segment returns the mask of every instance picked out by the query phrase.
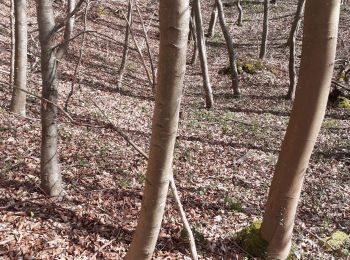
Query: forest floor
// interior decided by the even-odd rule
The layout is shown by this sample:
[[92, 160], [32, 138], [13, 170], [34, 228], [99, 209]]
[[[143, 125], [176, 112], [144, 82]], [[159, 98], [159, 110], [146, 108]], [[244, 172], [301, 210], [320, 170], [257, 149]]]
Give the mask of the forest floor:
[[[146, 152], [149, 148], [152, 114], [154, 105], [152, 91], [133, 43], [122, 90], [116, 90], [117, 73], [122, 54], [125, 25], [122, 14], [126, 12], [126, 5], [121, 1], [92, 1], [88, 13], [87, 28], [99, 32], [88, 34], [73, 96], [68, 108], [74, 123], [59, 111], [59, 155], [65, 186], [64, 196], [59, 198], [47, 198], [39, 188], [40, 150], [40, 100], [28, 95], [27, 118], [8, 113], [11, 96], [7, 85], [10, 57], [9, 6], [0, 2], [0, 208], [0, 259], [88, 259], [92, 258], [117, 259], [125, 256], [138, 217], [147, 162], [113, 130], [94, 103], [126, 134]], [[243, 27], [236, 26], [237, 12], [236, 7], [226, 7], [225, 12], [236, 47], [239, 63], [254, 65], [252, 74], [245, 72], [240, 73], [242, 97], [238, 99], [233, 98], [229, 76], [218, 73], [229, 65], [223, 37], [218, 26], [213, 37], [207, 40], [207, 45], [210, 79], [214, 90], [215, 108], [208, 110], [204, 108], [201, 73], [199, 63], [187, 66], [179, 129], [175, 149], [174, 176], [186, 214], [194, 230], [201, 259], [242, 259], [250, 256], [235, 243], [234, 235], [255, 220], [261, 219], [275, 165], [288, 121], [292, 104], [283, 98], [288, 88], [288, 50], [285, 46], [296, 5], [291, 1], [282, 1], [271, 9], [270, 33], [266, 61], [257, 59], [262, 28], [263, 4], [256, 2], [245, 2]], [[347, 258], [338, 252], [326, 252], [322, 245], [321, 239], [338, 229], [350, 235], [350, 110], [329, 106], [307, 171], [293, 235], [295, 256], [304, 259], [316, 259]], [[189, 246], [182, 234], [182, 223], [170, 192], [154, 257], [158, 259], [189, 259]], [[29, 0], [29, 91], [40, 95], [40, 55], [34, 2]], [[59, 63], [59, 104], [62, 108], [70, 88], [75, 65], [78, 60], [81, 41], [79, 37], [72, 45], [65, 60]], [[156, 65], [158, 55], [158, 26], [157, 1], [141, 0], [139, 4], [143, 18], [149, 26], [151, 48]], [[337, 58], [350, 58], [350, 6], [342, 6]], [[135, 11], [135, 35], [148, 62], [139, 19]], [[210, 16], [211, 4], [202, 0], [205, 30]], [[56, 1], [57, 14], [63, 13], [63, 5]], [[82, 18], [76, 20], [77, 32], [82, 30]], [[192, 42], [188, 52], [188, 61], [192, 57]]]

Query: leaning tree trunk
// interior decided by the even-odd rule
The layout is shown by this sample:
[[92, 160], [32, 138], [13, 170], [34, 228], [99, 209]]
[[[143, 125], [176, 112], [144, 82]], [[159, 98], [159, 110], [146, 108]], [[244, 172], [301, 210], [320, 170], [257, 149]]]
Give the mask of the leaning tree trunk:
[[42, 85], [42, 97], [48, 101], [42, 100], [41, 107], [41, 121], [42, 125], [41, 142], [41, 167], [40, 171], [41, 179], [41, 187], [49, 196], [58, 196], [62, 190], [62, 178], [59, 167], [59, 162], [57, 144], [57, 101], [58, 97], [57, 88], [58, 81], [56, 72], [58, 62], [63, 56], [67, 50], [69, 44], [69, 40], [73, 31], [74, 17], [69, 15], [74, 10], [75, 0], [68, 1], [68, 13], [69, 19], [66, 20], [63, 42], [56, 47], [55, 44], [53, 34], [56, 30], [52, 2], [44, 0], [36, 0], [37, 10], [37, 15], [39, 31], [39, 37], [41, 48], [41, 63]]
[[214, 103], [212, 89], [210, 83], [208, 70], [207, 59], [205, 43], [202, 22], [202, 17], [201, 13], [200, 0], [194, 0], [193, 3], [195, 18], [196, 31], [198, 48], [201, 65], [202, 74], [203, 80], [203, 86], [205, 94], [206, 106], [206, 108], [210, 108], [212, 107]]
[[303, 7], [304, 9], [305, 0], [299, 0], [298, 3], [297, 10], [294, 19], [289, 39], [288, 41], [289, 45], [289, 74], [290, 82], [288, 92], [286, 96], [287, 99], [294, 100], [295, 96], [296, 83], [297, 79], [295, 64], [296, 40], [297, 33], [301, 18]]
[[264, 59], [266, 54], [266, 50], [268, 34], [268, 28], [269, 10], [269, 1], [271, 0], [265, 0], [264, 3], [264, 13], [263, 28], [262, 39], [260, 51], [259, 57], [260, 59]]
[[10, 108], [12, 112], [24, 115], [26, 114], [26, 93], [24, 92], [27, 88], [26, 84], [27, 66], [27, 13], [26, 0], [16, 0], [14, 5], [15, 13], [15, 65], [14, 82], [13, 91]]
[[186, 66], [186, 56], [189, 16], [189, 5], [187, 0], [162, 0], [159, 7], [160, 27], [160, 49], [158, 71], [158, 82], [156, 91], [154, 115], [153, 118], [150, 152], [140, 216], [130, 248], [125, 259], [151, 259], [156, 243], [160, 228], [167, 196], [169, 181], [172, 175], [172, 164], [174, 147], [178, 125], [180, 103], [181, 99], [183, 82]]
[[270, 189], [260, 235], [268, 242], [268, 259], [286, 259], [290, 249], [295, 216], [304, 177], [312, 151], [324, 117], [333, 70], [336, 47], [340, 4], [340, 0], [321, 1], [317, 0], [306, 0], [303, 42], [299, 86], [296, 92], [296, 96], [287, 130], [277, 164]]
[[190, 63], [192, 65], [196, 63], [198, 58], [198, 46], [197, 42], [196, 29], [194, 17], [193, 18], [192, 13], [193, 9], [192, 8], [191, 14], [189, 26], [190, 29], [189, 36], [190, 37], [193, 39], [193, 52]]
[[222, 31], [223, 32], [227, 47], [228, 51], [229, 58], [230, 64], [230, 70], [231, 74], [232, 86], [234, 94], [235, 97], [239, 97], [241, 93], [239, 87], [238, 70], [237, 72], [236, 56], [231, 37], [226, 25], [225, 20], [224, 14], [223, 7], [221, 0], [216, 0], [216, 7], [218, 10], [219, 20]]
[[209, 38], [211, 38], [214, 34], [216, 24], [217, 20], [218, 12], [216, 5], [216, 3], [214, 3], [214, 5], [211, 15], [211, 17], [209, 22], [208, 33], [205, 35]]
[[122, 59], [120, 67], [118, 72], [118, 76], [117, 89], [121, 89], [123, 77], [124, 76], [125, 68], [126, 63], [129, 49], [129, 38], [132, 22], [132, 0], [129, 0], [128, 3], [128, 9], [126, 27], [124, 42], [124, 46]]

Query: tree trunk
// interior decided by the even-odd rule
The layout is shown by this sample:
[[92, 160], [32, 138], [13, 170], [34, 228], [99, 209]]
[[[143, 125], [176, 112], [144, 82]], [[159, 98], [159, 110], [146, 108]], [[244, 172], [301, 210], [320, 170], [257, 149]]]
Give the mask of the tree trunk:
[[15, 13], [15, 67], [14, 82], [12, 98], [10, 108], [12, 112], [24, 115], [26, 114], [26, 93], [20, 89], [26, 90], [27, 88], [26, 84], [27, 66], [27, 13], [26, 0], [16, 0], [14, 5]]
[[160, 16], [160, 49], [158, 71], [158, 82], [156, 90], [155, 107], [153, 119], [150, 152], [140, 216], [130, 248], [125, 259], [151, 259], [156, 243], [160, 228], [167, 196], [169, 181], [172, 175], [172, 164], [174, 147], [178, 125], [179, 111], [182, 92], [182, 88], [186, 65], [186, 56], [189, 16], [189, 8], [188, 1], [178, 0], [162, 0], [159, 8]]
[[[62, 190], [62, 179], [59, 167], [59, 163], [57, 147], [57, 107], [49, 102], [42, 101], [41, 106], [42, 137], [41, 142], [41, 187], [49, 196], [58, 196]], [[57, 65], [56, 54], [53, 49], [54, 45], [51, 35], [55, 25], [52, 5], [52, 1], [41, 0], [37, 0], [37, 15], [41, 48], [41, 57], [42, 89], [42, 97], [56, 104], [58, 96], [57, 93], [57, 82], [56, 73]]]
[[268, 28], [269, 10], [269, 0], [265, 0], [264, 3], [264, 13], [263, 28], [262, 39], [260, 51], [259, 57], [260, 59], [264, 59], [266, 54], [266, 50], [268, 34]]
[[41, 107], [41, 121], [42, 125], [41, 142], [41, 167], [40, 171], [41, 179], [41, 187], [49, 196], [58, 196], [62, 190], [62, 178], [59, 167], [59, 162], [57, 144], [57, 105], [56, 107], [58, 97], [57, 88], [58, 81], [57, 78], [57, 68], [58, 60], [62, 58], [68, 48], [71, 35], [73, 31], [74, 19], [74, 15], [71, 14], [75, 8], [75, 0], [68, 1], [68, 9], [67, 20], [65, 25], [64, 38], [62, 43], [56, 46], [55, 45], [53, 34], [56, 30], [52, 2], [44, 0], [36, 0], [37, 11], [37, 15], [39, 31], [39, 37], [41, 48], [41, 61], [42, 87], [42, 97], [53, 103], [42, 100]]
[[238, 26], [242, 26], [243, 13], [243, 9], [241, 4], [241, 0], [237, 0], [237, 8], [239, 12], [238, 21], [237, 19], [237, 24]]
[[207, 59], [205, 43], [202, 22], [202, 17], [201, 13], [200, 0], [194, 0], [193, 2], [193, 6], [195, 15], [195, 19], [196, 31], [198, 48], [201, 65], [202, 74], [203, 80], [203, 85], [205, 96], [206, 104], [206, 108], [210, 108], [214, 105], [212, 89], [210, 83], [208, 70]]
[[129, 46], [129, 37], [131, 28], [130, 27], [132, 24], [132, 0], [129, 0], [128, 3], [128, 9], [127, 18], [128, 22], [126, 24], [126, 28], [124, 42], [124, 46], [122, 59], [120, 67], [118, 72], [118, 76], [117, 89], [120, 89], [122, 84], [123, 76], [125, 71], [125, 67], [128, 54]]
[[300, 25], [300, 22], [302, 18], [302, 15], [305, 4], [305, 0], [298, 0], [297, 8], [292, 25], [289, 37], [286, 45], [289, 46], [290, 46], [292, 40], [295, 36], [297, 32]]
[[10, 0], [10, 16], [11, 42], [11, 63], [9, 79], [9, 83], [12, 88], [13, 86], [14, 80], [15, 62], [15, 27], [14, 6], [14, 0]]
[[297, 79], [296, 72], [295, 63], [296, 41], [297, 32], [298, 30], [301, 18], [302, 11], [304, 7], [305, 1], [306, 0], [299, 0], [297, 9], [293, 23], [290, 35], [288, 42], [289, 42], [289, 73], [290, 82], [288, 92], [286, 96], [287, 99], [294, 100], [295, 96], [296, 83]]
[[336, 47], [340, 4], [340, 0], [321, 1], [317, 0], [306, 0], [304, 30], [299, 86], [296, 91], [296, 96], [287, 130], [276, 167], [269, 193], [261, 231], [261, 235], [268, 243], [268, 259], [285, 259], [290, 251], [292, 233], [296, 211], [304, 177], [312, 151], [324, 117], [332, 77]]
[[225, 20], [224, 14], [223, 7], [221, 0], [216, 0], [216, 7], [218, 11], [220, 25], [226, 42], [229, 57], [232, 85], [235, 97], [239, 97], [240, 95], [238, 74], [236, 62], [236, 56], [231, 37], [226, 25]]
[[210, 38], [214, 35], [216, 23], [217, 21], [218, 11], [215, 3], [214, 2], [214, 6], [212, 11], [210, 20], [209, 24], [208, 33], [205, 35], [209, 38]]
[[[192, 36], [191, 38], [193, 39], [193, 52], [190, 63], [192, 65], [196, 63], [198, 58], [198, 46], [196, 33], [196, 29], [194, 17], [193, 18], [192, 13], [191, 11], [190, 24], [190, 30], [189, 34], [193, 35]], [[193, 12], [193, 9], [192, 10]]]

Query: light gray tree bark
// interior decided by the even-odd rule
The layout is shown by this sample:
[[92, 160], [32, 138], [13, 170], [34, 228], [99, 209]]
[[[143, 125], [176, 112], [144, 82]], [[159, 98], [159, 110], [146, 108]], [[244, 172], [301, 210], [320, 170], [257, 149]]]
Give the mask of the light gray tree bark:
[[209, 38], [210, 38], [214, 35], [216, 23], [217, 22], [218, 12], [215, 1], [214, 4], [214, 5], [211, 15], [211, 17], [209, 22], [208, 33], [205, 35]]
[[239, 87], [239, 83], [237, 67], [236, 60], [236, 54], [233, 46], [233, 42], [227, 27], [224, 14], [223, 7], [221, 0], [216, 0], [216, 7], [218, 11], [219, 21], [226, 43], [229, 57], [230, 65], [231, 79], [232, 83], [232, 87], [234, 94], [235, 97], [240, 97], [241, 93]]
[[186, 67], [186, 57], [189, 17], [189, 5], [187, 0], [162, 0], [159, 7], [160, 27], [160, 45], [158, 71], [158, 83], [156, 89], [155, 106], [152, 125], [152, 131], [149, 160], [147, 169], [145, 185], [139, 220], [126, 259], [151, 259], [155, 247], [161, 224], [168, 190], [169, 182], [172, 177], [172, 164], [174, 147], [178, 125], [180, 103], [181, 99], [184, 76]]
[[264, 3], [264, 12], [263, 27], [262, 40], [261, 44], [259, 57], [260, 59], [264, 59], [266, 54], [267, 43], [268, 39], [268, 31], [269, 11], [270, 0], [265, 0]]
[[40, 44], [41, 48], [41, 63], [42, 85], [42, 97], [53, 103], [42, 100], [41, 107], [41, 121], [42, 125], [41, 142], [41, 166], [40, 170], [41, 180], [41, 187], [49, 196], [58, 196], [63, 189], [62, 178], [59, 167], [59, 159], [57, 143], [58, 132], [57, 119], [57, 105], [58, 93], [57, 87], [58, 83], [57, 76], [57, 66], [59, 61], [63, 56], [67, 50], [70, 38], [73, 30], [74, 18], [72, 14], [74, 7], [74, 0], [69, 1], [67, 19], [65, 24], [64, 41], [56, 47], [53, 35], [58, 27], [55, 22], [54, 17], [52, 2], [44, 0], [36, 0]]
[[203, 81], [203, 85], [205, 96], [205, 104], [206, 108], [211, 108], [214, 104], [213, 95], [209, 77], [207, 59], [206, 49], [203, 29], [202, 22], [202, 17], [201, 13], [200, 0], [193, 0], [193, 4], [195, 19], [196, 30], [197, 42], [198, 49], [201, 66]]
[[297, 75], [295, 66], [296, 44], [296, 38], [301, 18], [305, 3], [305, 0], [299, 0], [298, 3], [297, 10], [294, 19], [290, 34], [288, 41], [289, 51], [289, 74], [290, 82], [288, 92], [286, 96], [287, 99], [294, 100], [295, 96], [295, 92], [297, 81]]
[[14, 0], [15, 26], [15, 62], [14, 81], [13, 90], [10, 108], [12, 112], [24, 115], [26, 114], [26, 94], [23, 90], [27, 90], [27, 9], [26, 0]]
[[129, 48], [129, 37], [132, 24], [132, 11], [133, 5], [132, 0], [130, 0], [128, 1], [128, 5], [127, 18], [128, 22], [126, 22], [126, 25], [124, 43], [123, 54], [122, 59], [118, 73], [117, 89], [120, 89], [122, 84], [123, 76], [125, 71], [125, 67], [127, 59]]
[[296, 91], [296, 96], [285, 136], [271, 185], [261, 229], [261, 235], [268, 243], [268, 259], [286, 259], [290, 250], [295, 217], [305, 174], [325, 113], [333, 72], [336, 49], [340, 8], [340, 0], [329, 0], [325, 1], [315, 0], [306, 0], [305, 10], [304, 29], [299, 85]]

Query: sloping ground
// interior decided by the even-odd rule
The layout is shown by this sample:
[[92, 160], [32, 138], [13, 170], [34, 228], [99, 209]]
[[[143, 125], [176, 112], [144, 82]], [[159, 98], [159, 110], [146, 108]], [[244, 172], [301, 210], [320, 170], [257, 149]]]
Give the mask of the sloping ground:
[[[0, 47], [1, 51], [0, 124], [0, 254], [3, 259], [22, 257], [41, 259], [85, 259], [93, 257], [108, 259], [120, 259], [128, 248], [137, 219], [142, 195], [143, 176], [147, 165], [142, 157], [109, 127], [94, 102], [132, 139], [146, 151], [148, 150], [153, 104], [153, 96], [138, 55], [134, 49], [128, 62], [123, 89], [119, 92], [115, 88], [122, 49], [124, 23], [121, 9], [126, 12], [126, 5], [118, 2], [109, 3], [100, 1], [91, 3], [87, 29], [97, 31], [88, 35], [82, 63], [77, 77], [79, 81], [68, 109], [75, 121], [73, 125], [61, 112], [59, 116], [60, 158], [65, 184], [65, 195], [59, 199], [45, 197], [39, 187], [40, 125], [40, 101], [28, 96], [28, 118], [22, 118], [7, 112], [10, 96], [8, 89], [9, 52], [8, 6], [1, 2]], [[215, 108], [209, 111], [204, 109], [199, 64], [188, 66], [174, 164], [175, 177], [189, 221], [194, 227], [200, 255], [204, 259], [241, 259], [248, 255], [234, 242], [233, 235], [254, 220], [261, 218], [268, 188], [288, 121], [291, 103], [282, 98], [287, 93], [288, 81], [287, 67], [288, 51], [284, 46], [295, 7], [290, 0], [272, 7], [270, 43], [266, 62], [257, 60], [261, 31], [262, 5], [255, 2], [244, 4], [245, 15], [242, 28], [234, 25], [237, 15], [235, 7], [226, 8], [226, 15], [237, 46], [238, 59], [243, 64], [255, 64], [255, 75], [244, 72], [240, 75], [243, 97], [233, 100], [229, 77], [218, 73], [229, 63], [222, 35], [218, 27], [213, 38], [207, 41], [210, 75], [215, 95]], [[350, 234], [350, 133], [350, 110], [328, 107], [326, 118], [308, 169], [297, 218], [293, 241], [298, 255], [305, 259], [347, 258], [337, 253], [324, 252], [320, 239], [338, 229]], [[186, 239], [181, 235], [182, 225], [170, 193], [155, 258], [184, 259], [190, 255]], [[30, 2], [30, 23], [29, 88], [31, 92], [40, 93], [40, 70], [35, 13], [35, 6]], [[60, 106], [63, 106], [71, 85], [74, 67], [78, 59], [80, 40], [76, 40], [60, 67]], [[157, 1], [140, 1], [143, 18], [149, 25], [152, 51], [156, 63], [158, 48]], [[337, 58], [350, 57], [349, 7], [343, 7], [339, 34], [340, 40]], [[139, 18], [135, 15], [135, 35], [143, 47]], [[211, 7], [203, 2], [203, 12], [206, 26], [210, 15]], [[80, 18], [77, 22], [78, 31], [82, 29], [82, 22]], [[192, 43], [189, 49], [189, 58], [192, 53]]]

